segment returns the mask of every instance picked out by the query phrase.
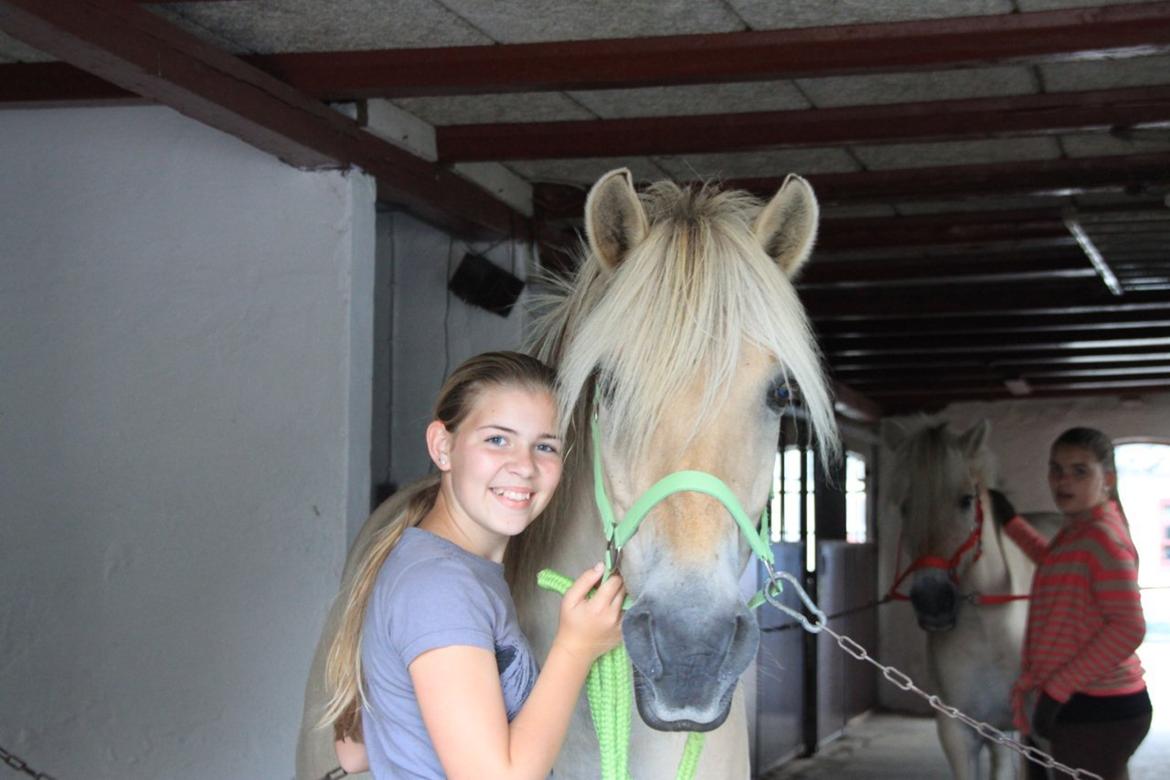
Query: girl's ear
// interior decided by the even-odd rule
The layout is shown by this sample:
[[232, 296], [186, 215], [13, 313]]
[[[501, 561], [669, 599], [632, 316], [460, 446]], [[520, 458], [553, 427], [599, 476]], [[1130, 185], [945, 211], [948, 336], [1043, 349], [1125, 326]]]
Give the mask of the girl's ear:
[[433, 420], [426, 429], [426, 440], [428, 452], [432, 460], [441, 472], [446, 472], [450, 470], [450, 451], [453, 437], [440, 420]]

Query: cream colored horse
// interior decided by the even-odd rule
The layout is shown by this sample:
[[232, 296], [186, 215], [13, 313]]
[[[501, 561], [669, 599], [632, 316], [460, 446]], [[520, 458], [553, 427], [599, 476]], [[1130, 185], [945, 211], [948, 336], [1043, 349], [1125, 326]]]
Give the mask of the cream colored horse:
[[[575, 445], [555, 504], [515, 548], [518, 606], [538, 654], [548, 648], [555, 628], [556, 599], [531, 590], [532, 572], [546, 565], [571, 573], [601, 558], [605, 546], [593, 495], [588, 420], [596, 413], [601, 433], [605, 486], [618, 520], [644, 490], [667, 474], [687, 469], [712, 473], [730, 486], [750, 517], [759, 516], [767, 502], [780, 422], [790, 378], [795, 380], [822, 441], [834, 441], [832, 411], [805, 316], [788, 279], [809, 256], [819, 209], [806, 182], [792, 176], [764, 209], [742, 193], [692, 192], [661, 182], [638, 198], [625, 171], [615, 171], [600, 179], [591, 192], [586, 207], [587, 254], [574, 281], [564, 289], [538, 327], [534, 352], [560, 369], [562, 418], [569, 421]], [[638, 780], [673, 777], [687, 731], [708, 731], [697, 777], [742, 779], [750, 775], [746, 715], [738, 678], [757, 653], [759, 632], [754, 616], [746, 610], [737, 583], [747, 561], [747, 547], [726, 509], [709, 496], [679, 492], [655, 508], [623, 552], [621, 569], [635, 601], [622, 625], [634, 669], [637, 707], [630, 747], [631, 776]], [[597, 745], [583, 701], [556, 770], [557, 778], [598, 778]]]
[[[590, 192], [586, 208], [587, 251], [575, 279], [552, 296], [535, 328], [533, 351], [558, 369], [567, 439], [565, 476], [551, 507], [509, 549], [509, 568], [523, 624], [539, 658], [547, 652], [556, 626], [558, 597], [535, 590], [535, 571], [546, 566], [573, 573], [603, 558], [605, 543], [594, 499], [589, 421], [595, 415], [599, 425], [605, 486], [619, 520], [642, 491], [666, 475], [683, 469], [707, 472], [726, 482], [750, 516], [759, 516], [767, 500], [781, 417], [791, 383], [799, 385], [802, 400], [824, 450], [835, 447], [833, 412], [805, 314], [788, 279], [807, 260], [814, 238], [819, 208], [805, 181], [792, 176], [765, 207], [743, 193], [685, 190], [660, 182], [639, 198], [625, 169], [603, 176]], [[634, 669], [637, 707], [630, 747], [630, 775], [637, 780], [673, 777], [687, 731], [708, 731], [697, 777], [744, 779], [750, 774], [746, 713], [738, 678], [755, 656], [760, 632], [739, 591], [737, 582], [748, 560], [747, 547], [725, 506], [706, 496], [684, 491], [655, 506], [622, 554], [621, 570], [635, 600], [622, 625]], [[595, 780], [600, 775], [596, 740], [583, 696], [554, 774], [559, 778]], [[335, 763], [328, 760], [329, 734], [302, 732], [298, 765], [299, 780], [315, 780]], [[320, 710], [321, 651], [307, 692], [306, 723]]]
[[[1022, 645], [1027, 618], [1027, 600], [980, 604], [979, 597], [1028, 593], [1035, 566], [1001, 530], [1005, 518], [994, 519], [987, 490], [995, 481], [994, 465], [986, 443], [990, 423], [984, 421], [957, 435], [944, 424], [924, 422], [911, 434], [893, 425], [886, 432], [886, 443], [893, 451], [891, 497], [902, 515], [900, 571], [916, 560], [929, 564], [914, 570], [905, 582], [919, 626], [927, 632], [927, 662], [934, 684], [922, 686], [939, 694], [944, 701], [976, 719], [1008, 731], [1012, 729], [1010, 691], [1019, 674]], [[936, 716], [939, 737], [955, 779], [976, 780], [984, 776], [980, 755], [985, 747], [989, 752], [990, 776], [995, 780], [1016, 778], [1017, 757], [1010, 749], [988, 742], [968, 726], [940, 714]], [[1031, 518], [1044, 524], [1048, 518]]]

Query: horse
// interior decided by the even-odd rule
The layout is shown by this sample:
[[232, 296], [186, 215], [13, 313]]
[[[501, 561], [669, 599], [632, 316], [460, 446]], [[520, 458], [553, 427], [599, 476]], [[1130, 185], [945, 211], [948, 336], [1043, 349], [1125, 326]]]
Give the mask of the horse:
[[[895, 453], [891, 467], [890, 496], [903, 520], [898, 548], [902, 568], [891, 589], [898, 596], [903, 582], [909, 582], [909, 598], [919, 627], [926, 631], [927, 666], [942, 700], [974, 718], [1002, 730], [1012, 730], [1011, 689], [1019, 675], [1027, 612], [1027, 596], [1035, 566], [1001, 530], [1008, 517], [996, 517], [989, 490], [996, 480], [993, 457], [987, 445], [990, 423], [986, 419], [957, 435], [946, 424], [924, 420], [912, 431], [888, 425], [884, 434], [886, 446]], [[987, 749], [992, 780], [1016, 778], [1015, 754], [1008, 748], [984, 739], [973, 728], [936, 712], [937, 733], [956, 780], [977, 780], [982, 776], [981, 751]], [[1034, 515], [1032, 523], [1049, 524], [1053, 518]]]
[[[639, 196], [628, 170], [620, 169], [600, 177], [587, 196], [581, 261], [574, 276], [553, 284], [534, 321], [528, 350], [558, 369], [560, 418], [565, 429], [565, 464], [561, 485], [543, 515], [510, 544], [505, 561], [522, 625], [538, 657], [545, 657], [555, 634], [559, 599], [536, 588], [536, 572], [544, 567], [575, 573], [602, 559], [607, 547], [597, 502], [597, 474], [619, 520], [644, 491], [665, 476], [684, 470], [706, 472], [726, 484], [748, 516], [760, 517], [767, 502], [782, 413], [795, 385], [824, 457], [837, 448], [832, 402], [807, 317], [789, 280], [811, 255], [819, 211], [812, 189], [801, 177], [790, 176], [765, 206], [747, 193], [656, 182]], [[750, 775], [747, 715], [739, 679], [757, 653], [760, 629], [739, 592], [739, 578], [748, 561], [748, 546], [724, 504], [706, 494], [684, 490], [656, 504], [623, 549], [608, 549], [634, 599], [621, 624], [633, 670], [636, 708], [628, 749], [631, 778], [673, 777], [688, 731], [706, 732], [697, 777], [745, 779]], [[594, 780], [601, 775], [597, 741], [583, 695], [554, 771], [558, 778]], [[302, 733], [303, 779], [314, 780], [335, 763], [309, 764], [316, 744], [330, 737]], [[306, 701], [306, 725], [319, 704], [311, 678]], [[320, 657], [311, 675], [321, 677]]]

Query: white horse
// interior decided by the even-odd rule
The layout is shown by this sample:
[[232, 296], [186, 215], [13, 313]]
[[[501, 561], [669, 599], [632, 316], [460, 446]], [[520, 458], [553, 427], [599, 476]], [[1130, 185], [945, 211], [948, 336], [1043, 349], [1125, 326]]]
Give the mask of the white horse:
[[[590, 421], [595, 415], [600, 433], [604, 485], [619, 520], [645, 490], [666, 475], [683, 470], [707, 472], [726, 482], [750, 517], [759, 517], [768, 498], [780, 422], [790, 379], [795, 379], [822, 442], [835, 441], [832, 410], [804, 313], [788, 279], [809, 256], [819, 212], [812, 191], [803, 180], [791, 176], [764, 209], [743, 193], [682, 190], [667, 182], [654, 185], [639, 199], [625, 170], [602, 177], [588, 196], [585, 215], [588, 250], [574, 281], [563, 288], [536, 329], [535, 353], [560, 369], [562, 414], [574, 438], [564, 483], [550, 509], [511, 550], [520, 615], [539, 654], [548, 649], [555, 629], [557, 599], [532, 590], [533, 571], [546, 565], [571, 573], [603, 557], [605, 543], [594, 497]], [[688, 731], [708, 732], [697, 777], [746, 779], [750, 773], [746, 712], [737, 681], [758, 650], [759, 628], [739, 593], [738, 580], [747, 561], [747, 544], [723, 505], [706, 495], [683, 491], [657, 505], [623, 551], [621, 570], [635, 601], [623, 621], [623, 634], [634, 669], [637, 710], [630, 742], [630, 774], [638, 780], [673, 777]], [[582, 701], [555, 771], [558, 778], [598, 778], [598, 750], [586, 706]]]
[[[1021, 653], [1027, 618], [1027, 601], [997, 598], [1027, 594], [1035, 566], [1001, 530], [1006, 517], [994, 518], [989, 490], [995, 479], [993, 460], [985, 442], [991, 425], [986, 420], [957, 436], [945, 424], [923, 423], [913, 434], [891, 425], [885, 432], [886, 444], [893, 452], [891, 498], [902, 516], [898, 589], [908, 588], [918, 625], [927, 632], [927, 663], [941, 699], [970, 716], [1002, 730], [1012, 730], [1011, 689], [1020, 672]], [[1009, 748], [993, 744], [957, 720], [936, 713], [939, 737], [955, 779], [976, 780], [981, 777], [980, 751], [985, 747], [990, 751], [990, 776], [995, 780], [1016, 778], [1016, 756]]]
[[[606, 544], [594, 495], [592, 421], [598, 426], [603, 483], [618, 521], [645, 490], [666, 475], [685, 470], [705, 472], [723, 481], [749, 516], [760, 517], [768, 497], [781, 417], [791, 383], [796, 384], [823, 449], [835, 447], [833, 409], [804, 312], [788, 279], [808, 259], [819, 213], [812, 191], [802, 179], [791, 176], [765, 207], [744, 193], [684, 190], [666, 182], [654, 185], [639, 199], [628, 171], [618, 169], [599, 179], [586, 204], [587, 249], [576, 277], [553, 294], [534, 330], [532, 351], [559, 369], [562, 417], [567, 426], [566, 462], [561, 487], [543, 516], [509, 546], [507, 562], [522, 622], [538, 657], [546, 655], [556, 628], [559, 597], [535, 589], [535, 572], [544, 567], [575, 573], [604, 557]], [[747, 723], [739, 677], [756, 655], [760, 631], [737, 586], [748, 559], [747, 545], [725, 505], [705, 494], [679, 491], [656, 505], [621, 554], [621, 570], [634, 601], [623, 622], [623, 634], [634, 669], [637, 710], [630, 741], [630, 775], [637, 780], [673, 777], [689, 730], [707, 732], [697, 777], [743, 779], [750, 775]], [[583, 695], [555, 770], [557, 778], [596, 780], [600, 774], [597, 742]], [[331, 734], [303, 730], [298, 753], [299, 780], [316, 780], [330, 768]], [[306, 694], [306, 725], [320, 712], [321, 650]]]

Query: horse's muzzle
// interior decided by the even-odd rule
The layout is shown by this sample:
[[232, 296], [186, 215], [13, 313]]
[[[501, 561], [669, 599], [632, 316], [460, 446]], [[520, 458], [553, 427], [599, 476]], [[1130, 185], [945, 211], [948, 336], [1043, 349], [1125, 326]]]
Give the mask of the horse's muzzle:
[[636, 699], [640, 716], [652, 728], [665, 731], [710, 731], [721, 725], [727, 717], [737, 681], [757, 652], [760, 634], [755, 616], [741, 603], [733, 612], [717, 611], [713, 615], [704, 610], [658, 611], [652, 601], [640, 599], [627, 613], [622, 624], [623, 635], [634, 670]]
[[938, 576], [925, 576], [916, 578], [909, 595], [920, 628], [929, 632], [939, 632], [953, 629], [956, 623], [960, 600], [958, 588], [940, 571]]

